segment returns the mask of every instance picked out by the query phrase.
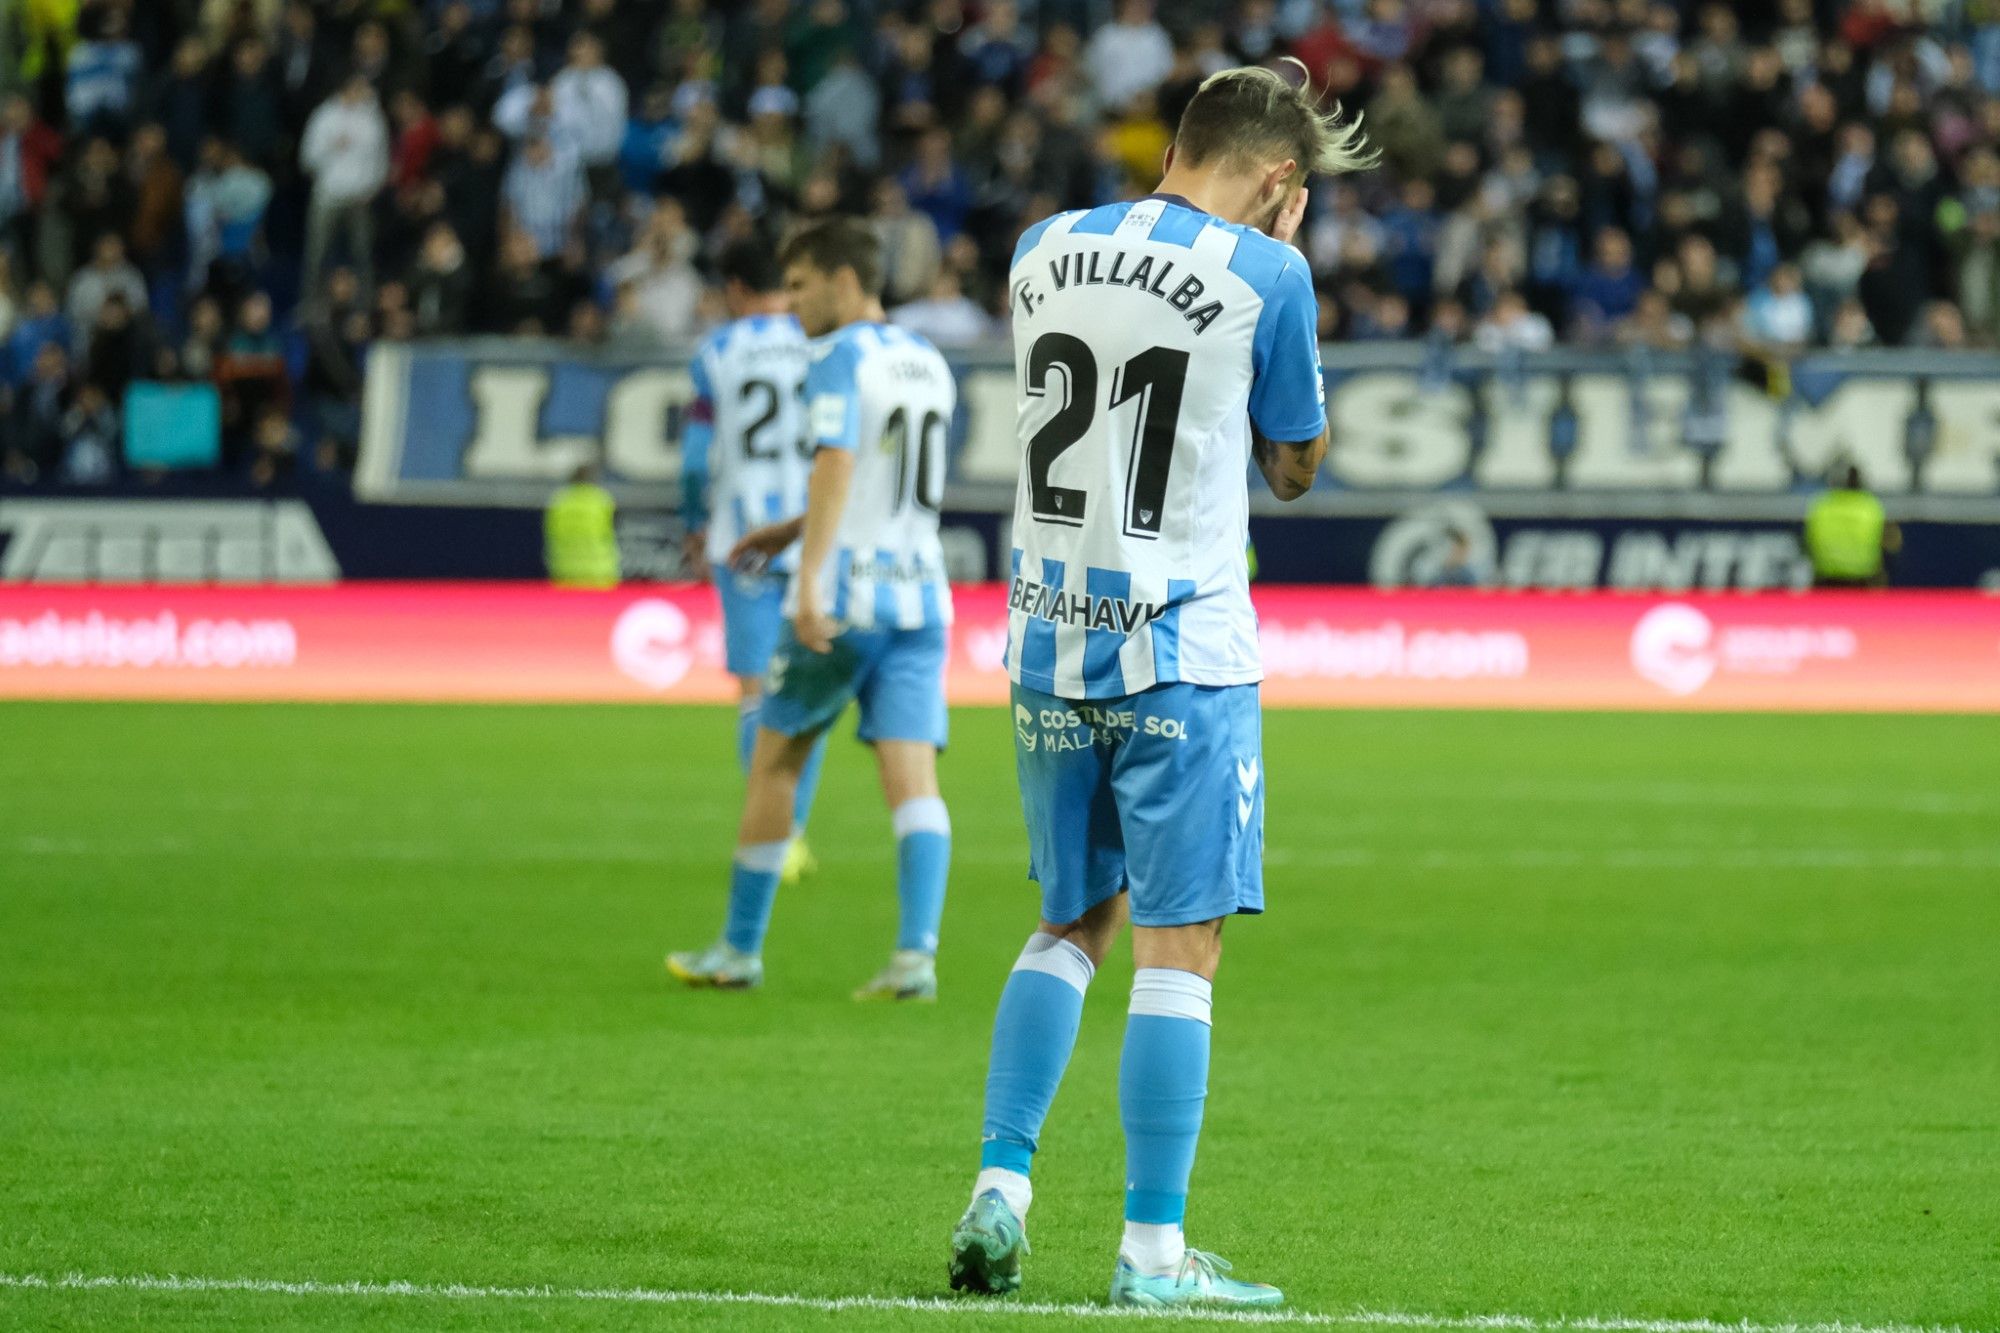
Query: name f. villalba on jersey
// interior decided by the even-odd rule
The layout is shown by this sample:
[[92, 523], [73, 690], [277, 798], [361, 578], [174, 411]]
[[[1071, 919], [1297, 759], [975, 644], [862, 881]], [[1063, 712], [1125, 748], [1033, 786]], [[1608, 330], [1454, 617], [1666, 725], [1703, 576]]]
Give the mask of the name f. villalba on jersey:
[[[1200, 278], [1188, 273], [1170, 287], [1176, 264], [1172, 259], [1143, 254], [1127, 268], [1131, 255], [1125, 250], [1110, 251], [1108, 266], [1101, 263], [1107, 256], [1103, 251], [1064, 254], [1049, 262], [1049, 279], [1056, 291], [1085, 286], [1116, 286], [1143, 291], [1165, 302], [1182, 315], [1197, 335], [1203, 332], [1225, 312], [1223, 302], [1213, 299], [1198, 305], [1207, 288]], [[1032, 314], [1044, 304], [1048, 295], [1038, 290], [1034, 278], [1022, 278], [1014, 288], [1014, 299], [1023, 314]]]

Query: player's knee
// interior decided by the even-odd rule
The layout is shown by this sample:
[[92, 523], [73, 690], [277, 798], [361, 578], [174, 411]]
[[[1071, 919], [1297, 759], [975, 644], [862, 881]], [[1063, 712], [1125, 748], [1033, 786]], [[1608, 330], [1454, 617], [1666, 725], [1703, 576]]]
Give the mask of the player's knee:
[[915, 742], [883, 741], [876, 744], [879, 772], [885, 800], [892, 810], [914, 800], [938, 797], [939, 791], [936, 776], [936, 751], [934, 747]]
[[796, 784], [816, 739], [816, 734], [796, 736], [787, 735], [767, 727], [759, 727], [752, 755], [750, 771], [751, 782]]
[[1139, 927], [1134, 931], [1134, 960], [1137, 967], [1162, 968], [1190, 972], [1212, 980], [1218, 968], [1221, 952], [1222, 918], [1210, 921], [1171, 927]]
[[1127, 902], [1126, 895], [1120, 893], [1096, 905], [1075, 921], [1059, 925], [1042, 921], [1039, 931], [1070, 943], [1086, 955], [1094, 968], [1101, 966], [1125, 923]]

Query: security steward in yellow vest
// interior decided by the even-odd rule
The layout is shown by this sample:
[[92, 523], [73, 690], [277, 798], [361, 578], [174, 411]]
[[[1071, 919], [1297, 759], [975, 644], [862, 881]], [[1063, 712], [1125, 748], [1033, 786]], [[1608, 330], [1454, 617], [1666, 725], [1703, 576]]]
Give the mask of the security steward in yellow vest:
[[1887, 519], [1881, 501], [1866, 489], [1858, 467], [1845, 466], [1838, 482], [1813, 501], [1805, 523], [1805, 545], [1812, 564], [1815, 588], [1862, 588], [1887, 586], [1884, 556], [1900, 547], [1900, 533]]
[[587, 464], [577, 468], [570, 483], [553, 495], [544, 514], [545, 560], [552, 583], [564, 587], [599, 589], [616, 587], [620, 580], [620, 561], [615, 532], [615, 502], [613, 496], [595, 481], [595, 468]]

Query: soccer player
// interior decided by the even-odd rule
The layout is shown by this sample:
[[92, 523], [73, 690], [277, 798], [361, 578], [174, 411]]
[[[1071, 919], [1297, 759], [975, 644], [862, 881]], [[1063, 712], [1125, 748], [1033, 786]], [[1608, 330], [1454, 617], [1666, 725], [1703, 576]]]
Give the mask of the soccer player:
[[[737, 569], [727, 563], [731, 548], [754, 528], [803, 513], [809, 460], [801, 395], [809, 358], [805, 332], [789, 312], [775, 255], [760, 243], [742, 240], [725, 251], [719, 263], [725, 301], [732, 319], [701, 342], [691, 367], [696, 392], [683, 435], [683, 477], [689, 558], [710, 567], [723, 613], [726, 667], [739, 687], [738, 758], [748, 774], [764, 677], [779, 637], [785, 586], [795, 557], [781, 552], [764, 565]], [[818, 782], [824, 745], [813, 747], [799, 776], [790, 838], [780, 877], [793, 883], [813, 865], [803, 832]]]
[[1261, 911], [1262, 784], [1257, 626], [1247, 590], [1247, 465], [1253, 460], [1280, 500], [1308, 491], [1328, 444], [1312, 282], [1305, 258], [1289, 244], [1304, 214], [1307, 173], [1351, 171], [1369, 161], [1356, 125], [1339, 126], [1275, 71], [1240, 67], [1206, 79], [1183, 113], [1159, 192], [1142, 200], [1059, 214], [1028, 229], [1018, 245], [1009, 277], [1024, 459], [1017, 492], [1008, 648], [1018, 773], [1041, 919], [1004, 986], [993, 1033], [979, 1173], [970, 1206], [950, 1238], [952, 1286], [997, 1294], [1020, 1287], [1032, 1156], [1074, 1044], [1086, 987], [1130, 913], [1136, 964], [1118, 1086], [1127, 1147], [1124, 1233], [1110, 1287], [1113, 1304], [1157, 1307], [1278, 1305], [1278, 1289], [1230, 1279], [1226, 1262], [1187, 1246], [1181, 1226], [1207, 1089], [1213, 981], [1226, 917]]
[[934, 999], [935, 959], [949, 863], [950, 823], [937, 783], [935, 758], [947, 739], [943, 679], [952, 606], [938, 535], [947, 436], [957, 396], [944, 358], [924, 339], [884, 322], [879, 301], [883, 266], [875, 234], [859, 221], [836, 218], [801, 231], [785, 245], [781, 261], [793, 311], [815, 341], [805, 383], [809, 444], [815, 450], [803, 516], [753, 531], [737, 544], [735, 556], [769, 556], [797, 542], [801, 548], [785, 602], [787, 620], [772, 662], [760, 711], [722, 938], [707, 950], [669, 955], [668, 969], [689, 984], [744, 988], [762, 981], [761, 949], [774, 901], [797, 784], [819, 739], [851, 699], [859, 703], [859, 737], [873, 747], [897, 842], [898, 937], [889, 965], [855, 994], [857, 999]]

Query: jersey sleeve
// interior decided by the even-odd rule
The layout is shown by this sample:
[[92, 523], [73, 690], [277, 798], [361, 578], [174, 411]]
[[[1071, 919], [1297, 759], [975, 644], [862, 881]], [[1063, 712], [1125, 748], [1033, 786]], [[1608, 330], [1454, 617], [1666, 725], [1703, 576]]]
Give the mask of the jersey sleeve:
[[1253, 424], [1266, 439], [1283, 442], [1312, 441], [1325, 429], [1324, 387], [1317, 334], [1318, 303], [1304, 263], [1290, 260], [1279, 269], [1264, 294], [1264, 303], [1253, 339], [1252, 356], [1253, 380], [1248, 409]]
[[859, 398], [857, 385], [858, 351], [851, 341], [839, 341], [819, 353], [808, 367], [804, 393], [807, 410], [807, 439], [810, 447], [854, 450], [859, 444]]
[[712, 383], [708, 368], [708, 348], [704, 344], [689, 367], [695, 393], [686, 410], [682, 436], [683, 514], [688, 522], [698, 525], [705, 523], [708, 515], [707, 488], [710, 472], [709, 457], [713, 436], [714, 407]]

